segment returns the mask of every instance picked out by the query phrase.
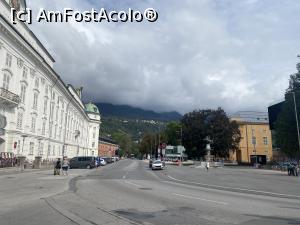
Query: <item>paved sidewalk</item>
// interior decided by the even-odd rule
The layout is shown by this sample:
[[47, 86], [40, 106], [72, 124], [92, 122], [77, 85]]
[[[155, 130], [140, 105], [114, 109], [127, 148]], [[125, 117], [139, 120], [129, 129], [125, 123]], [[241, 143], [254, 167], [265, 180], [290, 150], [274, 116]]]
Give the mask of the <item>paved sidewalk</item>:
[[49, 166], [45, 166], [47, 167], [41, 167], [43, 168], [37, 169], [27, 168], [23, 170], [20, 169], [20, 167], [10, 167], [0, 168], [0, 176], [5, 175], [20, 173], [24, 173], [33, 172], [49, 170], [53, 170], [54, 169]]

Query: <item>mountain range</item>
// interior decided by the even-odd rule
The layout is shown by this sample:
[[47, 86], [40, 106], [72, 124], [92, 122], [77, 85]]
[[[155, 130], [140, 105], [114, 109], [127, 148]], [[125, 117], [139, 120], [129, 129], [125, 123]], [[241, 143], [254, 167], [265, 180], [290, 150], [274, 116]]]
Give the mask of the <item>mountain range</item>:
[[182, 115], [175, 111], [167, 112], [160, 112], [162, 113], [151, 111], [153, 110], [145, 110], [137, 107], [133, 107], [128, 105], [115, 105], [108, 103], [96, 103], [95, 105], [97, 106], [99, 110], [102, 117], [115, 117], [133, 119], [151, 120], [160, 121], [167, 121], [180, 120], [182, 116]]

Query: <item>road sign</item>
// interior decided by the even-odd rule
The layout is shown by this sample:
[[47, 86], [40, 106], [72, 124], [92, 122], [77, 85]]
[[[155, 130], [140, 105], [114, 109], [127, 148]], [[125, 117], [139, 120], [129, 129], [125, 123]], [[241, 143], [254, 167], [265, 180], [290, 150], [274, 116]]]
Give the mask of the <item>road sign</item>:
[[162, 143], [160, 146], [160, 149], [165, 149], [167, 145], [166, 143]]

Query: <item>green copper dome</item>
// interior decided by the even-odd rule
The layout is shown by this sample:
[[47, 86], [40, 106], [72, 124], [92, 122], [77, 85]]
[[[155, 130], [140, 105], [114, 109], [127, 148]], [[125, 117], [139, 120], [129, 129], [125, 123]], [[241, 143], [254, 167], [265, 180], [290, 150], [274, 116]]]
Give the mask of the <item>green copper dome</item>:
[[91, 113], [93, 113], [100, 114], [97, 106], [91, 103], [89, 103], [85, 105], [85, 108], [86, 112]]

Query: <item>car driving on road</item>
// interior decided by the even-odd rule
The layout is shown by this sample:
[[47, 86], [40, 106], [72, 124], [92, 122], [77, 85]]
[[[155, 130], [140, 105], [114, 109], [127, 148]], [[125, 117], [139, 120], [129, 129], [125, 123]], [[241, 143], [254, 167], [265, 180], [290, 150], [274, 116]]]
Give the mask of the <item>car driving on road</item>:
[[155, 160], [154, 162], [153, 160], [152, 166], [152, 170], [161, 169], [165, 168], [164, 167], [164, 165], [162, 161], [160, 160]]

